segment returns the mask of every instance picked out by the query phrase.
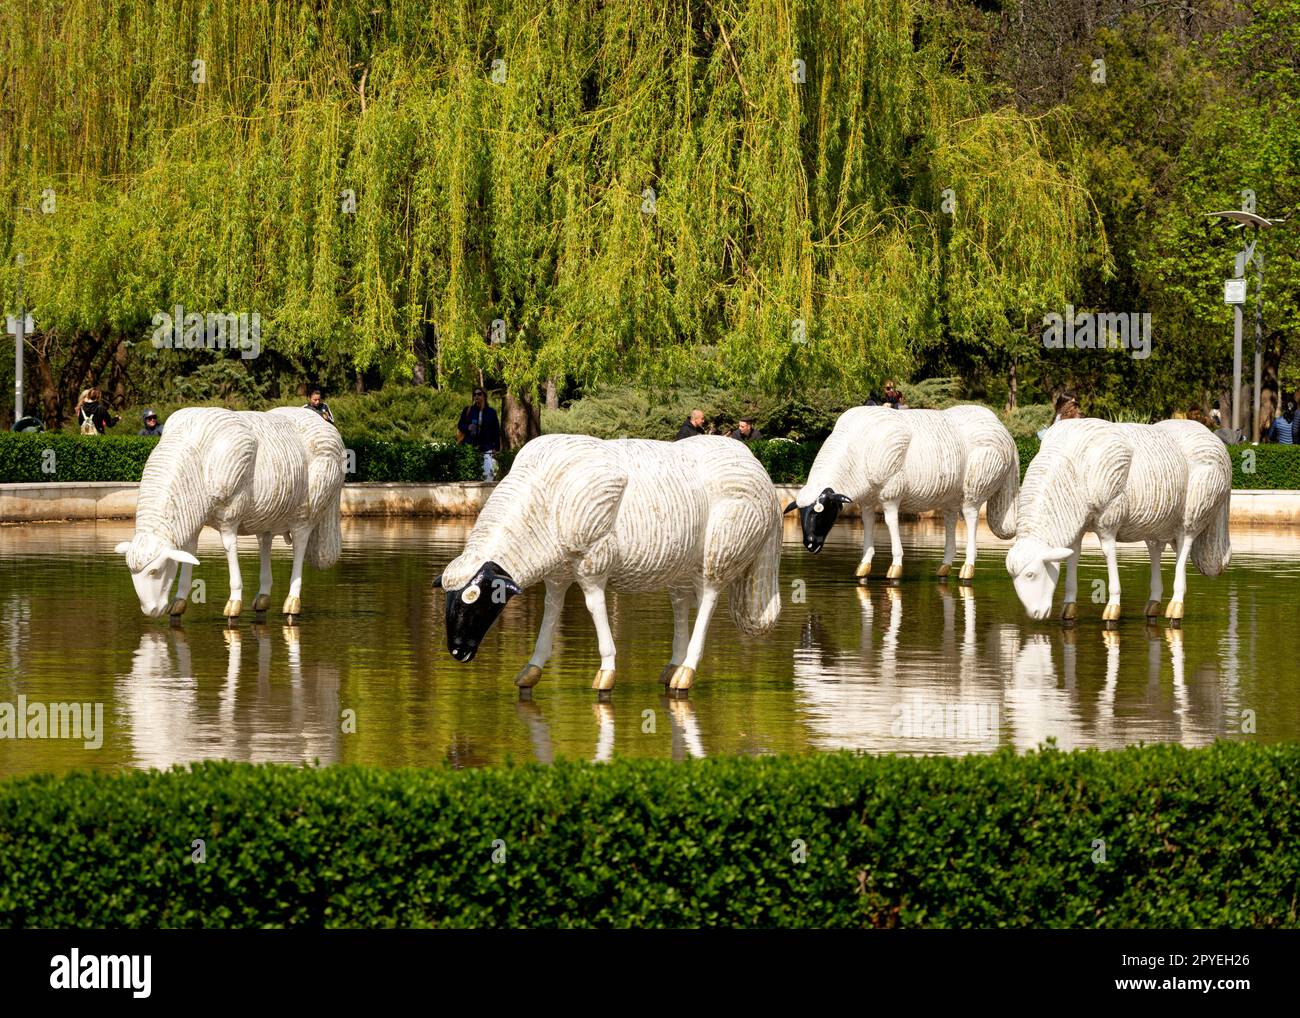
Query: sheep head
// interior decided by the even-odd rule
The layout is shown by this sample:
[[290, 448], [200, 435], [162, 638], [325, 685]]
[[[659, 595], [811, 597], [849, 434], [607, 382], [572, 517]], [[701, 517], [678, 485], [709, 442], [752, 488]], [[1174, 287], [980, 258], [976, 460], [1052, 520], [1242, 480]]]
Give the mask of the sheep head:
[[1008, 553], [1006, 563], [1008, 572], [1013, 578], [1015, 590], [1030, 617], [1036, 620], [1042, 620], [1050, 616], [1055, 588], [1059, 578], [1061, 563], [1074, 554], [1070, 547], [1053, 547], [1036, 538], [1024, 537], [1015, 541]]
[[829, 532], [839, 514], [841, 506], [852, 501], [849, 496], [835, 492], [828, 487], [809, 505], [801, 507], [793, 500], [785, 509], [786, 514], [798, 508], [803, 532], [803, 542], [806, 549], [813, 554], [820, 551]]
[[131, 541], [117, 544], [114, 552], [125, 555], [143, 614], [152, 617], [159, 617], [168, 611], [172, 587], [179, 564], [199, 565], [197, 558], [190, 553], [170, 546], [154, 535], [146, 533], [136, 533]]
[[483, 638], [510, 598], [521, 593], [521, 589], [510, 575], [495, 562], [488, 561], [483, 563], [470, 580], [458, 588], [446, 589], [441, 576], [434, 580], [434, 586], [446, 590], [445, 616], [449, 654], [458, 662], [467, 663], [473, 659]]

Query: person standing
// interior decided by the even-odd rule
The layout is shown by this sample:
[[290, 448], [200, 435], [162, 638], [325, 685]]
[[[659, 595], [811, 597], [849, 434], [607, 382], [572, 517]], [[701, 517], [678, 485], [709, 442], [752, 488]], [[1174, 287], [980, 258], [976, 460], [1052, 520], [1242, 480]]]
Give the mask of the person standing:
[[485, 389], [475, 388], [472, 395], [472, 403], [462, 411], [457, 424], [457, 444], [467, 444], [481, 453], [483, 458], [483, 480], [491, 480], [495, 472], [495, 454], [501, 451], [501, 433], [498, 415], [493, 407], [487, 405]]
[[327, 422], [333, 424], [335, 423], [327, 403], [323, 401], [321, 388], [317, 387], [311, 387], [309, 394], [309, 399], [308, 403], [304, 404], [304, 408], [312, 410], [322, 417]]
[[140, 436], [151, 437], [161, 437], [163, 433], [163, 428], [159, 425], [157, 413], [151, 409], [145, 409], [143, 416], [143, 426], [138, 433]]
[[884, 387], [884, 404], [896, 409], [900, 409], [900, 405], [905, 405], [905, 400], [901, 391], [897, 389], [893, 380], [886, 380]]
[[693, 409], [687, 420], [679, 429], [674, 440], [680, 440], [705, 434], [704, 423], [704, 412], [699, 409]]
[[102, 402], [100, 390], [94, 386], [85, 392], [77, 411], [77, 421], [81, 435], [103, 435], [107, 428], [115, 426], [122, 419], [112, 415], [107, 406]]

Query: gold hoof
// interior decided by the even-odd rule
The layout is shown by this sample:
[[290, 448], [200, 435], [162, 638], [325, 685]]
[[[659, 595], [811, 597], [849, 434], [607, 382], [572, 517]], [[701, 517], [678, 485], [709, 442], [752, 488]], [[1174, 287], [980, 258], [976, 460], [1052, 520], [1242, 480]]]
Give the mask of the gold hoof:
[[946, 578], [949, 576], [951, 569], [951, 565], [948, 563], [942, 563], [938, 570], [937, 576], [941, 578]]
[[535, 686], [540, 680], [542, 676], [542, 667], [530, 663], [525, 665], [520, 671], [514, 680], [514, 684], [521, 689], [526, 689]]
[[661, 671], [658, 681], [661, 684], [667, 685], [670, 681], [678, 665], [670, 663], [665, 665]]
[[973, 563], [964, 563], [961, 568], [959, 576], [960, 580], [969, 580], [973, 578], [975, 568]]
[[1077, 603], [1073, 602], [1068, 602], [1063, 605], [1061, 615], [1061, 622], [1072, 622], [1077, 620]]
[[228, 600], [223, 610], [223, 615], [229, 618], [237, 617], [241, 615], [242, 611], [242, 600], [236, 600], [232, 599]]
[[1165, 618], [1172, 620], [1182, 620], [1184, 616], [1184, 610], [1182, 601], [1170, 601], [1167, 606], [1165, 613]]
[[1145, 617], [1149, 619], [1160, 616], [1160, 600], [1148, 600], [1145, 609]]
[[871, 560], [862, 560], [856, 568], [855, 575], [858, 578], [864, 578], [869, 576], [871, 571]]
[[899, 564], [891, 564], [886, 574], [886, 578], [891, 580], [901, 578], [902, 574], [902, 566], [900, 562]]
[[1120, 603], [1108, 602], [1104, 610], [1102, 617], [1103, 621], [1118, 621], [1121, 616]]
[[284, 602], [282, 609], [282, 614], [289, 615], [297, 615], [301, 614], [301, 601], [300, 597], [294, 596], [288, 596]]
[[169, 616], [178, 617], [184, 614], [188, 606], [188, 600], [185, 598], [176, 598], [171, 605], [169, 609]]
[[591, 688], [598, 691], [606, 691], [612, 689], [615, 683], [615, 679], [616, 673], [614, 669], [600, 669], [597, 672]]
[[252, 607], [255, 612], [264, 612], [268, 610], [270, 605], [270, 599], [269, 594], [258, 594], [255, 599]]
[[689, 690], [693, 685], [695, 677], [695, 669], [682, 666], [677, 666], [674, 670], [669, 685], [670, 690], [682, 691]]

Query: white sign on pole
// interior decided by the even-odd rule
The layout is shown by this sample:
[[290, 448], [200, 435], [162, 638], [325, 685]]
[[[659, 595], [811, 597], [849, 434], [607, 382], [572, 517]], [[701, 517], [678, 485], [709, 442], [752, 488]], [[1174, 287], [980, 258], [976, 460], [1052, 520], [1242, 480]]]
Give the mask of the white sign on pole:
[[1247, 280], [1242, 278], [1224, 280], [1224, 302], [1229, 305], [1246, 303], [1247, 297]]

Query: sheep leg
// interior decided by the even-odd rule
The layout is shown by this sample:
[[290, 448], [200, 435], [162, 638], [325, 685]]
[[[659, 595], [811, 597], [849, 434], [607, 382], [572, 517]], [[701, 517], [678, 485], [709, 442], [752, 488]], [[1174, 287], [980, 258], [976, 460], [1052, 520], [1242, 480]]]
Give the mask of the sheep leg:
[[1064, 587], [1061, 619], [1063, 623], [1073, 622], [1077, 617], [1078, 566], [1081, 547], [1081, 541], [1076, 541], [1072, 554], [1067, 561], [1066, 576]]
[[1098, 535], [1102, 550], [1107, 562], [1108, 582], [1108, 601], [1103, 613], [1103, 620], [1109, 622], [1119, 621], [1120, 615], [1120, 606], [1121, 592], [1118, 567], [1116, 542], [1113, 534], [1099, 534]]
[[221, 532], [222, 543], [226, 553], [230, 576], [230, 596], [222, 613], [228, 618], [237, 619], [242, 611], [242, 580], [238, 561], [237, 542], [237, 533], [233, 530]]
[[957, 514], [950, 510], [944, 510], [945, 536], [945, 547], [943, 559], [937, 575], [942, 578], [948, 577], [956, 552], [956, 532]]
[[855, 574], [859, 578], [864, 578], [870, 575], [872, 560], [874, 556], [874, 537], [875, 519], [874, 506], [864, 502], [862, 506], [862, 515], [864, 531], [863, 553]]
[[899, 528], [899, 510], [900, 504], [898, 500], [892, 500], [883, 504], [885, 522], [890, 535], [892, 559], [887, 575], [888, 579], [899, 579], [902, 574], [902, 559], [903, 553]]
[[570, 581], [557, 581], [547, 580], [543, 617], [533, 653], [528, 662], [515, 678], [515, 685], [521, 689], [530, 689], [540, 681], [543, 669], [552, 652], [554, 632], [562, 611], [566, 593], [570, 585]]
[[706, 584], [699, 596], [699, 605], [685, 659], [681, 665], [676, 668], [669, 683], [670, 690], [684, 693], [690, 689], [694, 682], [695, 672], [702, 653], [709, 623], [720, 592], [718, 588]]
[[1176, 543], [1176, 559], [1174, 579], [1173, 595], [1165, 611], [1165, 616], [1175, 626], [1180, 624], [1183, 617], [1183, 603], [1186, 592], [1186, 583], [1187, 561], [1191, 550], [1192, 540], [1185, 532], [1178, 536]]
[[1147, 540], [1147, 545], [1150, 562], [1151, 574], [1149, 599], [1145, 611], [1145, 617], [1149, 620], [1158, 616], [1163, 595], [1163, 588], [1161, 576], [1161, 558], [1165, 542], [1156, 540]]
[[687, 653], [691, 628], [690, 623], [690, 614], [695, 602], [693, 589], [669, 588], [669, 594], [674, 616], [674, 627], [673, 644], [670, 661], [661, 671], [659, 682], [665, 685], [669, 683], [676, 669], [684, 660]]
[[272, 575], [271, 550], [273, 534], [269, 533], [258, 534], [260, 560], [259, 583], [258, 593], [253, 605], [254, 612], [266, 612], [270, 605], [270, 594], [272, 587]]
[[963, 509], [966, 537], [966, 557], [960, 573], [960, 579], [969, 580], [973, 578], [976, 558], [976, 542], [978, 523], [979, 505], [965, 505]]
[[599, 582], [590, 582], [583, 585], [585, 603], [596, 628], [601, 664], [591, 687], [601, 693], [606, 693], [611, 690], [615, 682], [615, 645], [608, 619], [603, 579]]
[[282, 613], [291, 620], [301, 613], [301, 601], [300, 597], [304, 559], [311, 531], [310, 525], [292, 530], [293, 561], [288, 594], [282, 608]]
[[[189, 562], [180, 564], [179, 577], [174, 599], [169, 609], [169, 614], [174, 622], [178, 622], [187, 609], [189, 595], [191, 590], [193, 566]], [[185, 549], [192, 553], [194, 549]]]

